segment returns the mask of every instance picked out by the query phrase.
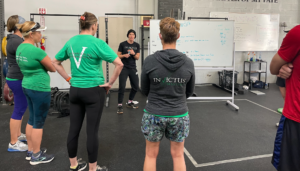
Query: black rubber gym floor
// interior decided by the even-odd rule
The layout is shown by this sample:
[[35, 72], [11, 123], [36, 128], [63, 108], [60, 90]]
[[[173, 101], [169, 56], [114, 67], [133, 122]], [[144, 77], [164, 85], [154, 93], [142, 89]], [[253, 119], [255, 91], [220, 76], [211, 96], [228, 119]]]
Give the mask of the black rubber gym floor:
[[[261, 89], [266, 95], [258, 96], [249, 92], [244, 95], [237, 95], [235, 103], [241, 108], [237, 113], [231, 106], [226, 106], [224, 101], [205, 102], [189, 101], [188, 105], [191, 121], [190, 135], [186, 140], [185, 149], [191, 154], [190, 158], [185, 155], [187, 171], [276, 171], [271, 164], [271, 157], [266, 157], [255, 159], [246, 158], [272, 154], [276, 130], [275, 123], [279, 121], [280, 115], [276, 113], [276, 109], [283, 106], [283, 100], [276, 85], [272, 84], [268, 90]], [[117, 93], [111, 93], [111, 99], [110, 106], [104, 109], [100, 126], [99, 137], [99, 150], [98, 163], [101, 165], [106, 165], [110, 171], [142, 171], [145, 152], [145, 141], [140, 129], [143, 112], [143, 108], [146, 102], [146, 98], [139, 93], [136, 96], [135, 100], [139, 101], [139, 109], [134, 110], [124, 108], [124, 114], [119, 116], [116, 112], [117, 98]], [[69, 124], [69, 117], [61, 118], [57, 118], [58, 115], [48, 116], [44, 129], [42, 146], [48, 149], [47, 153], [55, 154], [56, 158], [51, 163], [32, 166], [25, 159], [26, 153], [8, 153], [7, 149], [10, 137], [9, 132], [9, 120], [14, 107], [0, 105], [0, 128], [1, 132], [0, 145], [0, 159], [1, 163], [0, 170], [11, 171], [9, 170], [36, 171], [59, 171], [68, 170], [69, 164], [66, 143]], [[164, 139], [161, 144], [157, 165], [157, 171], [172, 171], [172, 159], [170, 155], [170, 146], [168, 141]], [[196, 89], [197, 96], [230, 96], [230, 94], [211, 86], [197, 86]], [[79, 143], [78, 157], [87, 160], [85, 127], [86, 123], [84, 122]], [[25, 132], [26, 121], [28, 120], [28, 110], [24, 116], [24, 121], [22, 127], [22, 132]], [[207, 166], [201, 167], [211, 163], [216, 161], [217, 165]], [[231, 159], [244, 160], [233, 163]], [[218, 161], [225, 161], [225, 164], [219, 164]], [[127, 92], [124, 99], [128, 98]]]

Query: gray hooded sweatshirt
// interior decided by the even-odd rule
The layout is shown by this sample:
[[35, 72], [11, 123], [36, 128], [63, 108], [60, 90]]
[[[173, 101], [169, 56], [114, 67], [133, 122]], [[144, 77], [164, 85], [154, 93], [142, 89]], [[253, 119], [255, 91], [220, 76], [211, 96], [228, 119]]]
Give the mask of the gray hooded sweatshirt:
[[145, 108], [147, 112], [155, 115], [172, 116], [181, 115], [187, 113], [188, 109], [186, 99], [192, 95], [194, 91], [195, 81], [195, 75], [194, 64], [192, 60], [185, 55], [175, 49], [170, 49], [166, 50], [159, 51], [150, 56], [146, 58], [143, 66], [141, 78], [141, 90], [144, 95], [148, 96], [148, 102]]
[[23, 41], [23, 39], [17, 35], [11, 34], [10, 33], [7, 37], [7, 45], [6, 50], [7, 48], [7, 54], [8, 70], [7, 77], [13, 79], [23, 79], [23, 75], [17, 63], [16, 58], [16, 52], [18, 47]]

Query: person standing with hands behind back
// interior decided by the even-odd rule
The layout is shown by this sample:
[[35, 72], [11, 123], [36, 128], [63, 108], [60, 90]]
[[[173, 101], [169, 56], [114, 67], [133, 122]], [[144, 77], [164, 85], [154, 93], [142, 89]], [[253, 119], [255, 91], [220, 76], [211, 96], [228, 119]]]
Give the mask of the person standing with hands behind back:
[[131, 87], [132, 87], [130, 92], [129, 99], [127, 103], [127, 107], [135, 109], [139, 108], [133, 102], [134, 97], [138, 89], [139, 85], [139, 80], [137, 71], [136, 66], [136, 60], [138, 60], [140, 56], [140, 45], [133, 40], [136, 38], [136, 33], [134, 30], [130, 29], [127, 34], [128, 40], [121, 43], [120, 43], [117, 55], [120, 58], [124, 65], [124, 67], [119, 77], [119, 82], [118, 103], [118, 109], [117, 113], [119, 114], [123, 114], [123, 109], [122, 104], [124, 96], [125, 89], [128, 76], [129, 76]]

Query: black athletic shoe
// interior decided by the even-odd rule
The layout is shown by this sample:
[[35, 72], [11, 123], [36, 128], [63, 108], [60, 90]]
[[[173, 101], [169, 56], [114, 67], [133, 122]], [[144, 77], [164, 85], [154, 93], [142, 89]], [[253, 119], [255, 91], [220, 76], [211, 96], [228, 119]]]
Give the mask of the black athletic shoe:
[[100, 167], [98, 164], [96, 170], [97, 171], [108, 171], [108, 168], [106, 166]]
[[128, 108], [138, 109], [137, 108], [139, 107], [132, 102], [130, 103], [126, 103]]
[[71, 169], [70, 167], [69, 171], [82, 171], [87, 167], [87, 163], [84, 161], [80, 161], [83, 159], [78, 159], [78, 165], [76, 169]]
[[39, 156], [39, 157], [36, 158], [32, 155], [30, 163], [31, 165], [35, 165], [47, 163], [51, 162], [54, 158], [54, 155], [50, 155], [42, 152], [41, 153]]
[[[27, 151], [26, 158], [25, 159], [29, 161], [30, 161], [32, 156], [32, 152]], [[44, 153], [46, 153], [47, 149], [45, 148], [41, 148], [40, 152], [41, 151]]]
[[118, 106], [117, 114], [123, 114], [123, 107], [122, 106]]

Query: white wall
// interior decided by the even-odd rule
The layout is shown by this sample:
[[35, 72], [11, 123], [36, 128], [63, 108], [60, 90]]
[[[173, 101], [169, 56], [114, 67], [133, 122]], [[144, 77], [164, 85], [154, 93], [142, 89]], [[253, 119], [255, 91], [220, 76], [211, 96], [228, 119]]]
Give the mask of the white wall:
[[[209, 17], [210, 12], [226, 12], [249, 13], [280, 13], [280, 22], [286, 22], [289, 29], [295, 26], [300, 23], [300, 4], [299, 0], [279, 0], [279, 3], [250, 2], [232, 1], [234, 2], [228, 1], [206, 0], [183, 0], [183, 11], [186, 12], [186, 17]], [[209, 71], [199, 70], [195, 72], [197, 76], [196, 81], [198, 83], [218, 83], [218, 75], [216, 71]], [[243, 63], [245, 59], [245, 52], [236, 52], [236, 70], [240, 72], [238, 76], [238, 83], [243, 83]], [[269, 65], [272, 58], [276, 52], [262, 52], [262, 59], [268, 61], [268, 69], [269, 71]], [[268, 72], [267, 83], [275, 83], [276, 79], [276, 76], [273, 76]], [[281, 27], [280, 31], [279, 42], [280, 46], [282, 41], [285, 35]]]
[[[30, 19], [29, 13], [38, 13], [38, 8], [40, 7], [47, 8], [47, 14], [82, 14], [86, 11], [94, 13], [97, 17], [102, 16], [106, 13], [137, 13], [137, 0], [91, 0], [87, 1], [77, 0], [16, 0], [5, 0], [5, 20], [7, 20], [9, 16], [14, 15], [19, 15], [23, 17], [27, 20], [31, 20]], [[47, 37], [46, 44], [46, 52], [52, 59], [55, 55], [71, 37], [79, 33], [78, 17], [46, 17], [46, 25], [49, 29], [44, 33]], [[69, 87], [67, 83], [57, 74], [51, 74], [51, 86], [56, 86], [60, 88], [65, 87]], [[39, 22], [40, 20], [38, 16], [35, 16], [35, 21]], [[134, 20], [134, 25], [136, 25], [137, 20]], [[98, 24], [104, 24], [103, 22]], [[143, 9], [147, 9], [146, 7]]]

